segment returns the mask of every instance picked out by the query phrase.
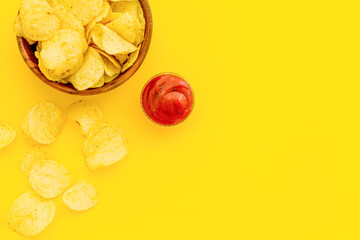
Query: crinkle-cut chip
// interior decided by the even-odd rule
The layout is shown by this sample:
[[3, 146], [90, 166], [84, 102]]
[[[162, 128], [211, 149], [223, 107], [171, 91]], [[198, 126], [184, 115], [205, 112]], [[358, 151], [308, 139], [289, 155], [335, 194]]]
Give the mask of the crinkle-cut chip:
[[137, 13], [137, 9], [136, 2], [134, 1], [114, 1], [111, 3], [111, 7], [114, 13], [115, 12], [124, 13], [128, 12], [132, 14], [136, 14]]
[[89, 134], [85, 140], [83, 151], [85, 158], [87, 164], [90, 169], [96, 169], [103, 166], [108, 166], [113, 164], [119, 161], [124, 158], [127, 153], [127, 141], [122, 130], [116, 125], [105, 122], [101, 122], [96, 126], [91, 129]]
[[136, 51], [137, 48], [133, 45], [125, 40], [116, 33], [107, 27], [101, 24], [96, 24], [93, 28], [91, 32], [91, 36], [94, 43], [102, 50], [111, 55], [120, 54], [127, 54]]
[[20, 169], [22, 173], [26, 176], [29, 176], [30, 169], [31, 169], [33, 165], [42, 161], [45, 161], [48, 157], [47, 158], [47, 153], [43, 147], [37, 146], [39, 147], [34, 147], [25, 152], [24, 153], [20, 161]]
[[104, 70], [106, 75], [109, 76], [115, 76], [119, 75], [121, 71], [121, 67], [116, 66], [110, 61], [106, 57], [102, 56], [102, 58], [104, 65]]
[[136, 35], [140, 35], [141, 27], [140, 23], [136, 15], [128, 13], [124, 13], [121, 17], [114, 21], [107, 24], [106, 26], [118, 34], [124, 39], [130, 43], [134, 44], [136, 40], [141, 38]]
[[67, 79], [78, 91], [82, 91], [92, 87], [93, 86], [97, 83], [98, 83], [104, 73], [104, 69], [102, 59], [98, 52], [93, 48], [89, 47], [85, 55], [84, 61], [82, 65], [78, 71]]
[[71, 29], [79, 32], [83, 37], [85, 33], [85, 30], [82, 24], [81, 23], [77, 18], [67, 11], [65, 7], [61, 5], [56, 5], [54, 8], [54, 13], [58, 16], [61, 21], [62, 25], [61, 24], [61, 29]]
[[83, 35], [78, 32], [74, 30], [68, 29], [64, 29], [57, 31], [53, 38], [47, 41], [42, 41], [42, 49], [40, 53], [39, 64], [40, 69], [44, 74], [50, 80], [58, 81], [67, 77], [75, 73], [81, 66], [83, 62], [84, 58], [84, 53], [87, 48], [87, 43]]
[[121, 65], [122, 67], [124, 63], [129, 59], [129, 55], [125, 54], [117, 54], [115, 55], [114, 55], [117, 60], [118, 60]]
[[121, 72], [125, 72], [128, 69], [134, 64], [137, 59], [139, 55], [139, 52], [141, 48], [141, 45], [140, 45], [137, 50], [137, 51], [130, 54], [129, 57], [129, 58], [125, 64], [124, 64], [122, 69]]
[[0, 150], [5, 147], [7, 146], [15, 139], [16, 133], [12, 126], [9, 123], [5, 122], [0, 122]]
[[63, 201], [67, 207], [68, 206], [71, 210], [78, 211], [84, 211], [88, 210], [93, 207], [98, 203], [98, 195], [92, 184], [91, 184], [85, 180], [79, 180], [78, 182], [66, 191], [63, 195]]
[[15, 200], [9, 211], [7, 215], [7, 219], [9, 227], [20, 234], [27, 236], [34, 236], [38, 234], [44, 230], [52, 221], [55, 215], [56, 207], [53, 201], [45, 199], [39, 196], [32, 191], [28, 191]]
[[47, 161], [42, 161], [34, 164], [30, 170], [29, 174], [29, 178], [30, 184], [37, 193], [41, 196], [45, 198], [53, 198], [58, 196], [68, 189], [71, 183], [71, 177], [69, 173], [66, 168], [62, 165], [54, 161], [50, 160], [45, 160]]
[[89, 101], [84, 100], [80, 100], [71, 104], [68, 109], [68, 115], [69, 119], [70, 119], [77, 122], [80, 126], [82, 130], [83, 135], [86, 136], [91, 128], [97, 124], [98, 122], [102, 120], [102, 113], [100, 109], [96, 103]]
[[86, 25], [99, 14], [102, 8], [103, 4], [103, 0], [59, 0], [59, 3], [63, 5], [68, 11], [81, 21], [82, 25], [84, 26]]
[[54, 104], [47, 101], [45, 101], [37, 104], [31, 109], [27, 117], [27, 127], [24, 127], [24, 131], [29, 133], [30, 136], [37, 142], [41, 144], [49, 144], [54, 142], [57, 138], [61, 130], [63, 123], [63, 119], [61, 111], [57, 108]]

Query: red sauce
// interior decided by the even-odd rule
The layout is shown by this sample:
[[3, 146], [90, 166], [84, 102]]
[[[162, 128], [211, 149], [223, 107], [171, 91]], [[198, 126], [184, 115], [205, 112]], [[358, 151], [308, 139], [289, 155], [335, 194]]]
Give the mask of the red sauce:
[[175, 125], [185, 120], [191, 112], [193, 107], [193, 93], [189, 84], [181, 77], [173, 74], [162, 74], [156, 76], [148, 82], [143, 91], [142, 96], [142, 104], [145, 112], [154, 122], [164, 125]]

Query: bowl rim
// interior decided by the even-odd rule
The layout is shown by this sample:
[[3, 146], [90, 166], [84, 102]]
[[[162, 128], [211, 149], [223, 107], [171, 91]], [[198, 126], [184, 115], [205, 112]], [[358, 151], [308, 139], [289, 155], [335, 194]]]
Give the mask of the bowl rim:
[[55, 89], [65, 93], [73, 95], [88, 96], [95, 95], [108, 92], [118, 87], [130, 79], [137, 71], [140, 67], [144, 61], [149, 50], [152, 37], [153, 25], [152, 14], [150, 6], [148, 0], [139, 0], [144, 13], [144, 17], [146, 22], [144, 35], [144, 39], [141, 45], [138, 58], [132, 66], [123, 73], [110, 82], [99, 88], [94, 88], [81, 91], [76, 90], [71, 84], [64, 84], [48, 80], [40, 70], [38, 64], [37, 58], [35, 57], [34, 53], [31, 49], [29, 44], [26, 39], [17, 36], [17, 41], [20, 52], [26, 64], [35, 75], [43, 82], [49, 86]]

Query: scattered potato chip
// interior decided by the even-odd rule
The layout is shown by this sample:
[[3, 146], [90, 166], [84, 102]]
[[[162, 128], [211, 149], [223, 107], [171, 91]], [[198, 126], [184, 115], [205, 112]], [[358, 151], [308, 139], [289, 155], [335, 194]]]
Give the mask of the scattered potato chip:
[[0, 150], [5, 147], [7, 146], [15, 139], [16, 133], [12, 126], [9, 123], [5, 122], [0, 122]]
[[24, 132], [32, 139], [38, 143], [43, 144], [49, 144], [54, 142], [57, 138], [59, 134], [62, 127], [63, 122], [62, 115], [61, 111], [53, 104], [49, 102], [45, 101], [39, 103], [32, 108], [28, 113], [26, 117], [23, 126]]
[[47, 154], [44, 148], [42, 147], [33, 147], [24, 153], [20, 161], [20, 169], [22, 173], [26, 176], [30, 176], [29, 175], [30, 170], [34, 164], [47, 160]]
[[29, 191], [17, 198], [11, 207], [8, 213], [7, 218], [8, 224], [10, 228], [19, 233], [26, 236], [34, 236], [38, 234], [46, 228], [52, 221], [54, 217], [56, 209], [54, 202], [51, 200], [44, 199], [34, 193]]
[[87, 48], [87, 44], [85, 38], [78, 32], [74, 30], [67, 29], [63, 29], [56, 32], [55, 36], [51, 40], [42, 42], [42, 48], [40, 54], [39, 62], [39, 66], [43, 73], [48, 76], [49, 80], [58, 81], [67, 77], [75, 73], [81, 66], [83, 62], [84, 57], [84, 53]]
[[95, 126], [98, 122], [102, 120], [102, 113], [98, 105], [91, 101], [79, 100], [70, 105], [68, 109], [68, 115], [69, 119], [70, 119], [77, 122], [80, 126], [82, 130], [83, 135], [85, 136], [88, 134], [90, 129]]
[[141, 49], [141, 45], [140, 45], [137, 50], [136, 52], [130, 54], [130, 56], [126, 63], [124, 64], [122, 70], [120, 71], [124, 72], [134, 64], [138, 57], [140, 49]]
[[45, 198], [53, 198], [58, 196], [64, 192], [71, 184], [71, 177], [69, 173], [66, 168], [62, 165], [54, 161], [50, 160], [45, 160], [47, 161], [42, 161], [34, 164], [30, 170], [29, 175], [29, 180], [31, 185], [36, 192], [41, 196]]
[[61, 4], [73, 15], [80, 20], [83, 26], [87, 25], [89, 22], [99, 14], [103, 6], [103, 0], [58, 0], [60, 4]]
[[97, 51], [93, 48], [89, 47], [85, 55], [84, 61], [82, 65], [78, 71], [67, 79], [78, 91], [82, 91], [92, 87], [93, 86], [100, 81], [104, 73], [104, 71], [103, 62], [101, 57]]
[[127, 153], [127, 141], [122, 130], [116, 125], [105, 122], [101, 122], [96, 126], [91, 129], [87, 137], [86, 137], [83, 150], [87, 164], [90, 169], [96, 169], [102, 166], [108, 166], [113, 164], [119, 161], [124, 158]]
[[120, 54], [127, 54], [136, 51], [137, 48], [133, 45], [125, 40], [116, 33], [107, 27], [101, 24], [96, 24], [93, 28], [91, 34], [92, 39], [95, 44], [102, 50], [111, 55]]
[[79, 180], [76, 184], [67, 190], [63, 195], [63, 201], [67, 207], [68, 206], [71, 209], [75, 211], [84, 211], [89, 209], [95, 206], [98, 202], [98, 197], [96, 192], [93, 186], [85, 180]]

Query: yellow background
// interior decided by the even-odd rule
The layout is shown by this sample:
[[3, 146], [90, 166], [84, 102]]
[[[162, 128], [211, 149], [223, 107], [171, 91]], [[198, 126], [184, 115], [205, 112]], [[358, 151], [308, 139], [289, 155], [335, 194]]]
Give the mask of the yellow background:
[[[92, 172], [86, 168], [81, 152], [82, 138], [75, 123], [67, 121], [58, 141], [47, 148], [54, 159], [65, 165], [72, 174], [73, 180], [85, 178], [95, 182], [102, 197], [100, 202], [93, 210], [80, 214], [72, 212], [65, 207], [60, 198], [56, 199], [57, 211], [54, 221], [35, 239], [125, 239], [129, 240], [222, 239], [360, 239], [360, 196], [359, 192], [360, 174], [360, 83], [359, 79], [360, 47], [360, 18], [358, 1], [279, 1], [186, 1], [150, 0], [154, 21], [153, 39], [150, 51], [142, 67], [130, 81], [110, 93], [87, 98], [97, 102], [103, 110], [105, 118], [122, 126], [129, 138], [129, 156], [115, 166]], [[23, 152], [29, 148], [21, 132], [21, 120], [25, 110], [41, 100], [51, 100], [64, 111], [69, 104], [80, 98], [57, 92], [39, 81], [25, 65], [19, 53], [11, 25], [18, 9], [18, 1], [2, 1], [0, 13], [2, 54], [0, 60], [0, 119], [9, 121], [15, 128], [18, 134], [15, 142], [0, 152], [0, 239], [25, 239], [7, 228], [5, 215], [14, 200], [30, 188], [28, 181], [19, 171], [19, 160]], [[144, 116], [139, 103], [140, 93], [144, 84], [152, 76], [163, 71], [172, 71], [187, 77], [195, 91], [196, 101], [193, 113], [184, 123], [176, 127], [166, 128], [155, 125]]]

